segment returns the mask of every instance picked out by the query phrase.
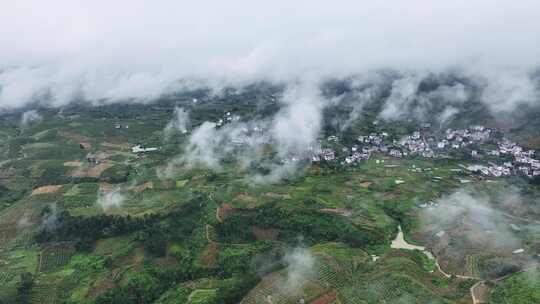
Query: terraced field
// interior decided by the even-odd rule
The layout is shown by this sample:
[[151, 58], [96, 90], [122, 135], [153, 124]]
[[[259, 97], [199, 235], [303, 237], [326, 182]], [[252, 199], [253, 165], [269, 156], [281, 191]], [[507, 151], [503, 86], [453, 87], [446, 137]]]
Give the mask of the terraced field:
[[[362, 304], [381, 303], [453, 303], [450, 299], [444, 297], [445, 291], [432, 283], [430, 280], [444, 281], [447, 286], [454, 284], [448, 280], [427, 272], [405, 252], [397, 252], [393, 255], [385, 256], [375, 262], [371, 261], [366, 254], [360, 251], [355, 251], [331, 244], [322, 246], [317, 245], [312, 250], [317, 261], [314, 266], [314, 273], [302, 281], [296, 291], [287, 290], [287, 269], [264, 277], [262, 282], [243, 299], [242, 303], [293, 303], [303, 298], [308, 304], [319, 299], [324, 300], [327, 294], [335, 294], [335, 299], [329, 297], [329, 304], [336, 299], [340, 303], [358, 303]], [[468, 289], [464, 288], [459, 293], [459, 297], [465, 298], [469, 296]], [[456, 286], [451, 286], [450, 289], [457, 290]]]
[[38, 267], [37, 272], [45, 272], [58, 269], [68, 264], [72, 255], [74, 254], [75, 250], [74, 246], [70, 244], [50, 244], [45, 247], [39, 254]]
[[[470, 288], [476, 281], [458, 275], [493, 277], [498, 273], [513, 274], [533, 260], [540, 234], [535, 218], [540, 212], [536, 203], [540, 193], [538, 187], [521, 178], [497, 179], [486, 178], [461, 168], [477, 161], [467, 155], [437, 159], [414, 156], [397, 158], [373, 151], [369, 159], [350, 165], [338, 162], [298, 162], [299, 171], [273, 182], [260, 182], [259, 177], [286, 163], [273, 143], [263, 146], [260, 162], [246, 164], [235, 155], [222, 159], [216, 168], [183, 162], [189, 155], [190, 132], [163, 136], [172, 115], [178, 106], [191, 110], [193, 129], [207, 121], [215, 121], [230, 111], [241, 116], [240, 124], [260, 115], [254, 92], [210, 97], [199, 91], [147, 105], [119, 104], [90, 107], [75, 104], [64, 109], [40, 108], [43, 121], [23, 129], [19, 125], [21, 112], [0, 117], [0, 278], [0, 303], [9, 303], [20, 294], [29, 296], [29, 303], [85, 303], [228, 304], [290, 304], [305, 300], [305, 304], [410, 304], [468, 304], [472, 302]], [[388, 129], [399, 130], [389, 136], [396, 140], [419, 125], [376, 122], [370, 115], [347, 130], [336, 140], [328, 139], [336, 127], [326, 124], [317, 141], [323, 147], [332, 147], [338, 156], [350, 152], [359, 135]], [[485, 282], [485, 295], [493, 294], [494, 304], [535, 299], [535, 289], [521, 275], [499, 281]], [[463, 190], [482, 197], [480, 211], [490, 210], [499, 221], [493, 226], [474, 209], [468, 211], [479, 216], [448, 216], [457, 222], [426, 217], [429, 212], [453, 215], [444, 200]], [[133, 153], [130, 148], [139, 143], [147, 147], [160, 147], [153, 153]], [[438, 270], [433, 259], [416, 249], [433, 252], [446, 275]], [[281, 110], [278, 102], [262, 108], [266, 114]], [[496, 246], [499, 235], [511, 240], [503, 249]], [[117, 193], [114, 200], [104, 194]], [[523, 253], [511, 253], [522, 246]], [[202, 100], [196, 107], [193, 99]], [[223, 126], [214, 132], [228, 130]]]

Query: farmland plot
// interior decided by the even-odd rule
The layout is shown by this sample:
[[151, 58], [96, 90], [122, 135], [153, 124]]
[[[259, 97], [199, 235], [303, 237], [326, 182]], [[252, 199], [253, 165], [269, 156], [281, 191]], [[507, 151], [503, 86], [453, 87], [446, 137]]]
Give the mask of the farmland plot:
[[32, 288], [30, 296], [30, 302], [28, 303], [35, 304], [58, 304], [57, 297], [57, 287], [53, 285], [37, 285]]
[[75, 251], [73, 245], [69, 244], [53, 244], [46, 247], [41, 251], [38, 257], [38, 272], [42, 272], [49, 271], [56, 269], [60, 267], [68, 264], [71, 258]]

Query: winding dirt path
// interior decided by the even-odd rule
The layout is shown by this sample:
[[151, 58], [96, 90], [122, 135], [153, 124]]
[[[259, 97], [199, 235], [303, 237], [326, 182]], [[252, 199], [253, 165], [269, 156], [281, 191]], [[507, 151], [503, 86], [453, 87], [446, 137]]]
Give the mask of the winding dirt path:
[[480, 281], [476, 283], [470, 288], [470, 291], [473, 302], [473, 304], [478, 304], [482, 303], [479, 295], [476, 295], [476, 290], [477, 288], [485, 283], [485, 281]]

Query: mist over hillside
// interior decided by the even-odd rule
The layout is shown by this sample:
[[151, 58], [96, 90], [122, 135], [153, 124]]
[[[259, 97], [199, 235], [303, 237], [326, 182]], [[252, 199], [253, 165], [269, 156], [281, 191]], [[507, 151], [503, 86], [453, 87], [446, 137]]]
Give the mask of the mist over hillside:
[[527, 304], [540, 303], [540, 35], [540, 12], [537, 1], [482, 0], [381, 2], [375, 1], [188, 1], [21, 0], [0, 2], [0, 304], [393, 304]]

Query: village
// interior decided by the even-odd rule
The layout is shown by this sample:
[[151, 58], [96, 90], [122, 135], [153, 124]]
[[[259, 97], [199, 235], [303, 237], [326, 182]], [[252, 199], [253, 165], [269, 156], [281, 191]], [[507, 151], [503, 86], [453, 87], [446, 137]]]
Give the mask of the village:
[[[466, 154], [477, 163], [467, 166], [463, 165], [464, 169], [490, 177], [499, 177], [515, 175], [521, 175], [530, 178], [540, 175], [540, 160], [534, 158], [535, 151], [526, 149], [516, 143], [504, 138], [496, 142], [492, 135], [495, 130], [481, 126], [472, 126], [465, 129], [447, 129], [444, 133], [444, 137], [439, 139], [429, 134], [427, 127], [403, 137], [399, 140], [388, 140], [389, 136], [388, 132], [373, 133], [366, 135], [358, 136], [355, 144], [349, 147], [342, 147], [340, 151], [330, 148], [316, 149], [311, 157], [311, 162], [333, 161], [338, 162], [342, 165], [353, 165], [363, 160], [367, 160], [373, 155], [377, 153], [397, 158], [410, 157], [418, 157], [435, 159], [450, 158], [458, 153]], [[339, 138], [333, 134], [327, 138], [326, 143], [339, 143]], [[486, 148], [495, 144], [496, 148], [491, 149]], [[344, 155], [342, 158], [337, 155]]]
[[[443, 131], [430, 132], [431, 125], [426, 123], [417, 130], [398, 139], [392, 139], [389, 132], [375, 132], [357, 137], [353, 145], [342, 144], [338, 135], [331, 135], [324, 139], [319, 139], [317, 144], [306, 148], [307, 152], [300, 154], [289, 155], [279, 160], [285, 163], [307, 161], [313, 163], [330, 162], [337, 163], [342, 166], [352, 166], [364, 160], [368, 160], [377, 153], [395, 158], [416, 157], [432, 159], [466, 158], [472, 160], [474, 164], [460, 165], [462, 169], [488, 177], [503, 177], [517, 175], [533, 178], [540, 175], [540, 160], [534, 158], [536, 150], [528, 150], [502, 136], [493, 136], [499, 131], [479, 125], [470, 126], [464, 129], [447, 129]], [[250, 135], [264, 138], [265, 130], [261, 125], [242, 126], [230, 139], [230, 144], [240, 149], [248, 143]], [[236, 123], [242, 119], [228, 110], [215, 122], [216, 128], [222, 128], [229, 124]], [[139, 143], [131, 147], [132, 154], [140, 154], [159, 151], [159, 147], [147, 147]], [[267, 144], [272, 144], [270, 139]]]

